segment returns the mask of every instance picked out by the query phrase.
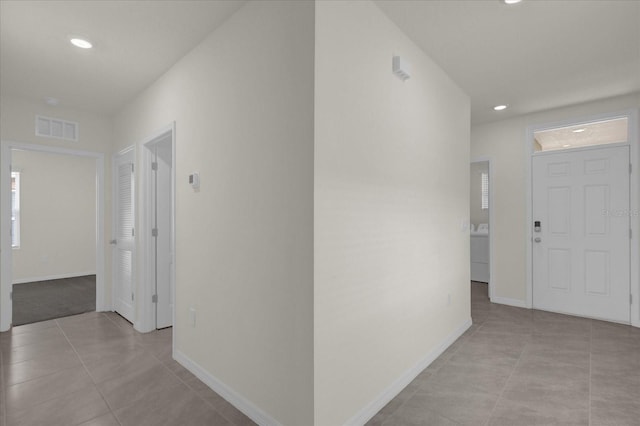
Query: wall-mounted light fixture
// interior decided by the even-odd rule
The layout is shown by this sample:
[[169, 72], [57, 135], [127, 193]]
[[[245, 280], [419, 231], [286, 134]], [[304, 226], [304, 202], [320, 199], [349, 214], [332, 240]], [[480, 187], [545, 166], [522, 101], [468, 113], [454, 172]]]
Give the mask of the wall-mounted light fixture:
[[399, 56], [393, 56], [392, 67], [393, 73], [404, 81], [410, 78], [410, 66], [406, 60], [404, 60]]

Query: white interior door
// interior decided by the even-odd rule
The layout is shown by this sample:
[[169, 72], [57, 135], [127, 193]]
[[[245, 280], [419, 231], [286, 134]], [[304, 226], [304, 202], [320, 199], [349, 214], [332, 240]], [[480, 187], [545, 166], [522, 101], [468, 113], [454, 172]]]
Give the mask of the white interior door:
[[156, 313], [156, 328], [163, 328], [172, 326], [173, 300], [172, 284], [173, 270], [172, 226], [172, 147], [170, 138], [167, 138], [153, 146], [154, 154], [153, 181], [154, 214], [155, 242], [155, 255]]
[[629, 146], [620, 146], [553, 153], [536, 154], [533, 158], [533, 213], [534, 227], [539, 222], [539, 231], [533, 230], [533, 308], [628, 323], [630, 321], [630, 239]]
[[134, 293], [134, 274], [135, 232], [134, 225], [135, 221], [134, 200], [135, 191], [134, 168], [134, 153], [133, 149], [114, 157], [114, 212], [115, 224], [113, 245], [114, 279], [114, 310], [131, 322], [135, 320]]

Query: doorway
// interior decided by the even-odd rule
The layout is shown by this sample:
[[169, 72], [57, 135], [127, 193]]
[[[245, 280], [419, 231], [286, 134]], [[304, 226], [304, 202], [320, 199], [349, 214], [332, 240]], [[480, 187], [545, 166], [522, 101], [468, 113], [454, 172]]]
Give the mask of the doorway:
[[630, 141], [630, 117], [615, 117], [607, 119], [576, 123], [532, 132], [530, 229], [531, 277], [531, 306], [537, 309], [629, 324], [632, 320], [632, 276], [634, 269], [632, 253], [635, 249], [632, 243], [632, 231], [635, 226], [632, 205], [636, 200], [631, 177], [635, 146]]
[[144, 278], [146, 294], [150, 295], [150, 303], [144, 303], [147, 314], [147, 330], [167, 328], [173, 325], [175, 278], [174, 250], [175, 244], [174, 218], [175, 214], [175, 151], [173, 126], [148, 141], [143, 147], [143, 179], [142, 188], [144, 200], [144, 211], [141, 218], [145, 224], [144, 229], [145, 252], [144, 257]]
[[[38, 153], [50, 155], [52, 154], [79, 159], [89, 159], [93, 166], [94, 173], [89, 181], [94, 190], [93, 204], [95, 208], [93, 218], [89, 220], [93, 225], [94, 231], [91, 236], [93, 240], [92, 250], [94, 261], [91, 266], [95, 268], [87, 271], [77, 271], [73, 274], [95, 272], [95, 311], [105, 310], [104, 301], [104, 182], [104, 156], [100, 153], [86, 152], [53, 147], [12, 142], [2, 143], [2, 158], [0, 178], [0, 206], [2, 213], [1, 224], [4, 230], [14, 228], [16, 215], [12, 208], [12, 181], [15, 185], [15, 173], [12, 180], [12, 168], [14, 152]], [[0, 266], [0, 331], [6, 331], [10, 329], [13, 319], [14, 249], [16, 245], [15, 232], [2, 232], [0, 239], [1, 249]], [[53, 252], [49, 254], [42, 254], [36, 259], [39, 263], [47, 264], [55, 261]], [[48, 275], [42, 275], [46, 278], [64, 278], [62, 273], [52, 273]], [[24, 232], [20, 236], [20, 244], [26, 243]], [[51, 203], [62, 203], [64, 200], [56, 199]], [[43, 215], [49, 215], [46, 210], [39, 213]], [[57, 225], [51, 224], [52, 229]]]
[[92, 158], [12, 149], [11, 191], [12, 205], [11, 229], [12, 251], [12, 302], [13, 306], [12, 325], [21, 325], [74, 315], [95, 310], [96, 237], [96, 187], [95, 183], [96, 165]]
[[471, 280], [476, 287], [486, 287], [479, 292], [491, 298], [492, 294], [491, 288], [492, 274], [492, 246], [491, 237], [493, 212], [492, 207], [492, 163], [490, 158], [479, 158], [471, 162], [470, 167], [470, 270]]

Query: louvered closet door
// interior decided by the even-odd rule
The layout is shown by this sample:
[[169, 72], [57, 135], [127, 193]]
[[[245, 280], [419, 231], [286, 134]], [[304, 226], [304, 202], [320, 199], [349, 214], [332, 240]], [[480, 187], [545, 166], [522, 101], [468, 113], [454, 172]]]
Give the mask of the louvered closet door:
[[133, 149], [125, 153], [117, 155], [114, 160], [114, 193], [115, 241], [112, 241], [114, 248], [113, 258], [114, 268], [113, 274], [114, 282], [114, 310], [133, 323], [135, 316], [134, 272], [133, 270], [135, 249], [134, 210], [134, 196], [135, 192], [134, 177], [134, 160]]

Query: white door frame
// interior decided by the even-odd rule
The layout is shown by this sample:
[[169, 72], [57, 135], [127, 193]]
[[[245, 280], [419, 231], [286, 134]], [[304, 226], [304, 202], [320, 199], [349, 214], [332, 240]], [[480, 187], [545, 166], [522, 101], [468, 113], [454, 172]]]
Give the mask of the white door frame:
[[[112, 179], [111, 186], [112, 192], [111, 215], [111, 241], [117, 240], [117, 226], [118, 214], [117, 209], [118, 189], [118, 163], [117, 158], [131, 152], [134, 166], [133, 178], [134, 196], [132, 201], [133, 205], [134, 219], [134, 244], [132, 250], [132, 290], [134, 294], [134, 320], [133, 325], [137, 330], [138, 316], [139, 310], [137, 304], [138, 295], [135, 277], [136, 268], [138, 232], [136, 219], [137, 209], [137, 190], [136, 186], [137, 181], [136, 174], [136, 153], [135, 146], [129, 146], [112, 155]], [[112, 254], [111, 258], [112, 284], [111, 293], [112, 309], [115, 313], [116, 305], [116, 296], [118, 271], [115, 253], [116, 245], [111, 245]]]
[[628, 118], [628, 143], [624, 144], [630, 146], [630, 160], [632, 167], [632, 172], [630, 176], [630, 223], [632, 234], [630, 241], [630, 268], [631, 294], [633, 302], [631, 306], [631, 326], [640, 327], [640, 263], [637, 259], [640, 259], [640, 180], [639, 176], [640, 154], [638, 124], [640, 116], [640, 110], [634, 108], [622, 111], [564, 120], [556, 122], [527, 126], [525, 142], [526, 194], [526, 282], [527, 289], [526, 306], [532, 309], [533, 297], [533, 268], [532, 247], [533, 229], [532, 222], [533, 214], [532, 187], [533, 181], [532, 162], [534, 133], [538, 131], [619, 118]]
[[[23, 143], [12, 141], [2, 141], [1, 147], [0, 180], [0, 208], [2, 212], [1, 229], [9, 229], [11, 213], [11, 192], [10, 188], [11, 176], [11, 164], [12, 150], [19, 150], [91, 158], [95, 159], [96, 163], [96, 311], [110, 310], [110, 306], [106, 306], [105, 297], [104, 279], [105, 273], [105, 250], [104, 227], [105, 206], [104, 195], [105, 165], [103, 153], [75, 150], [50, 146]], [[8, 232], [2, 232], [0, 238], [0, 331], [10, 330], [12, 318], [12, 304], [10, 295], [12, 290], [12, 256], [11, 239]]]
[[[494, 273], [494, 239], [492, 235], [494, 228], [494, 196], [495, 192], [494, 189], [494, 165], [492, 157], [486, 156], [481, 156], [471, 160], [469, 164], [485, 162], [488, 162], [489, 184], [489, 271], [488, 294], [490, 300], [493, 301]], [[500, 301], [496, 301], [496, 303], [500, 303]]]
[[172, 152], [171, 189], [171, 211], [172, 215], [170, 243], [172, 248], [172, 259], [174, 267], [170, 279], [171, 283], [172, 299], [174, 303], [174, 308], [172, 314], [172, 324], [175, 324], [175, 287], [176, 283], [175, 274], [176, 269], [175, 242], [175, 214], [176, 210], [175, 195], [176, 158], [175, 123], [171, 123], [153, 134], [141, 142], [142, 156], [140, 187], [141, 203], [142, 207], [140, 217], [140, 233], [142, 244], [140, 259], [139, 279], [142, 284], [138, 306], [141, 312], [139, 325], [137, 329], [142, 332], [148, 332], [156, 329], [156, 307], [151, 298], [155, 294], [154, 265], [154, 238], [151, 230], [153, 222], [153, 210], [151, 192], [153, 175], [151, 167], [152, 155], [150, 147], [169, 136], [171, 138]]

